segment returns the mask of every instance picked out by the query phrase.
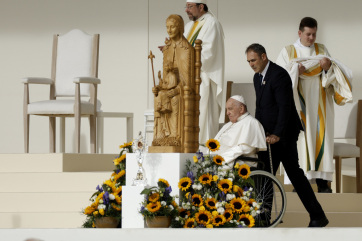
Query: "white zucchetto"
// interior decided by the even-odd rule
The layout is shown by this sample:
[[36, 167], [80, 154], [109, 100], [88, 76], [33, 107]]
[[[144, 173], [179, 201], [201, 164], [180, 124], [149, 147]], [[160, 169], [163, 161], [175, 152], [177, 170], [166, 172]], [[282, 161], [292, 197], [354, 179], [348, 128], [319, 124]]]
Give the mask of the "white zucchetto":
[[186, 3], [196, 3], [207, 4], [207, 0], [186, 0]]
[[229, 98], [231, 98], [245, 105], [246, 105], [246, 102], [243, 96], [239, 95], [235, 95], [231, 97]]

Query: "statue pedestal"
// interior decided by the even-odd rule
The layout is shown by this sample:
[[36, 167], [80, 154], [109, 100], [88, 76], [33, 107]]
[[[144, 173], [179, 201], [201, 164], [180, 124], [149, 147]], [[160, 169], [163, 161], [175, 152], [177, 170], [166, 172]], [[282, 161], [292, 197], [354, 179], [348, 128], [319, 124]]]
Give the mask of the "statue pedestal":
[[[171, 195], [179, 195], [178, 182], [184, 176], [186, 160], [191, 160], [195, 154], [191, 153], [147, 153], [143, 164], [144, 172], [148, 182], [147, 183], [148, 186], [157, 186], [157, 182], [159, 178], [167, 180], [172, 188]], [[122, 228], [144, 228], [144, 221], [142, 216], [139, 212], [141, 202], [143, 201], [144, 197], [140, 194], [144, 187], [140, 186], [132, 186], [133, 179], [136, 177], [138, 167], [136, 154], [132, 153], [126, 153], [126, 186], [123, 187], [122, 196]]]
[[148, 153], [180, 153], [181, 151], [181, 147], [179, 146], [151, 146], [149, 147], [148, 148]]

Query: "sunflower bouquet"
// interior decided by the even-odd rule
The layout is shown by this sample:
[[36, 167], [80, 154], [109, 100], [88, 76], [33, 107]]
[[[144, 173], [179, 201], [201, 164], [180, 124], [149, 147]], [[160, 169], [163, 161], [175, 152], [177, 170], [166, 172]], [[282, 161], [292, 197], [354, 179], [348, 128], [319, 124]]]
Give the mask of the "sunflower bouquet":
[[250, 167], [245, 164], [239, 165], [238, 163], [233, 167], [228, 166], [220, 155], [211, 155], [210, 153], [218, 150], [220, 145], [217, 140], [211, 139], [206, 142], [206, 146], [209, 150], [209, 154], [205, 155], [199, 150], [193, 158], [193, 162], [187, 159], [185, 177], [181, 178], [178, 185], [181, 192], [179, 213], [172, 223], [172, 227], [195, 228], [203, 227], [210, 228], [233, 227], [253, 227], [255, 223], [254, 217], [260, 213], [259, 209], [261, 204], [256, 202], [254, 198], [255, 194], [253, 190], [254, 182], [249, 176], [250, 172]]
[[160, 178], [157, 183], [157, 187], [155, 186], [146, 188], [140, 193], [145, 195], [145, 199], [141, 204], [140, 212], [145, 219], [152, 218], [159, 216], [164, 216], [174, 218], [178, 213], [178, 206], [175, 200], [175, 196], [171, 196], [172, 189], [167, 180]]
[[87, 207], [82, 212], [86, 215], [86, 219], [82, 226], [85, 228], [95, 227], [95, 222], [97, 218], [106, 217], [113, 217], [121, 221], [122, 211], [122, 188], [125, 184], [126, 176], [125, 170], [126, 154], [127, 152], [132, 153], [132, 142], [122, 144], [120, 147], [121, 150], [119, 156], [113, 160], [115, 167], [111, 175], [110, 179], [103, 182], [103, 184], [96, 186], [96, 192], [91, 196], [90, 201], [92, 201], [91, 205]]

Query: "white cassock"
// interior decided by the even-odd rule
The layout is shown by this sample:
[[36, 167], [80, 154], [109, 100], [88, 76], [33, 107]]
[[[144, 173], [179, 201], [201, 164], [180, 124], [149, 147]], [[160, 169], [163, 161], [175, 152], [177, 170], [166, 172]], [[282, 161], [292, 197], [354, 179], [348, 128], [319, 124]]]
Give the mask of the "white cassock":
[[202, 82], [200, 86], [200, 111], [199, 122], [200, 128], [199, 139], [200, 143], [204, 143], [215, 136], [219, 128], [219, 119], [222, 106], [223, 96], [222, 92], [224, 83], [224, 67], [225, 63], [224, 56], [224, 35], [222, 27], [218, 20], [210, 13], [206, 13], [197, 20], [197, 22], [191, 21], [185, 25], [185, 36], [193, 46], [196, 39], [202, 40], [201, 63], [202, 61], [201, 72], [201, 78]]
[[[352, 94], [350, 82], [352, 79], [352, 73], [348, 68], [338, 61], [331, 58], [325, 46], [321, 44], [315, 44], [309, 47], [303, 46], [298, 39], [294, 44], [283, 48], [277, 59], [276, 63], [285, 68], [290, 74], [293, 84], [295, 102], [301, 118], [305, 131], [300, 134], [298, 141], [298, 151], [300, 166], [305, 172], [308, 179], [313, 183], [316, 178], [332, 181], [334, 171], [333, 158], [334, 136], [334, 102], [339, 105], [352, 101]], [[326, 72], [320, 67], [319, 62], [324, 57], [330, 58], [332, 64], [330, 69]], [[298, 67], [298, 63], [302, 63], [307, 70], [304, 74], [299, 76]], [[291, 183], [286, 175], [285, 183]]]
[[[217, 134], [214, 139], [218, 140], [220, 144], [220, 147], [218, 151], [211, 153], [213, 154], [222, 156], [227, 164], [232, 167], [234, 159], [241, 155], [253, 157], [256, 157], [256, 153], [259, 151], [267, 151], [264, 129], [258, 120], [253, 117], [247, 112], [238, 118], [236, 123], [229, 122], [223, 126]], [[202, 151], [206, 150], [203, 147]]]

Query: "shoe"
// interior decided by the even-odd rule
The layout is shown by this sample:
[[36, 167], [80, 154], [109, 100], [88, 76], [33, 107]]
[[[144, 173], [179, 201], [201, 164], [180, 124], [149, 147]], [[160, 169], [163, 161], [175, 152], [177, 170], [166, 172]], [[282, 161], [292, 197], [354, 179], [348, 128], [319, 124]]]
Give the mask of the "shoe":
[[327, 218], [327, 217], [324, 216], [323, 218], [316, 220], [311, 220], [308, 226], [309, 227], [324, 227], [328, 225], [329, 221]]
[[332, 193], [332, 189], [328, 187], [324, 187], [326, 188], [318, 188], [318, 193]]

